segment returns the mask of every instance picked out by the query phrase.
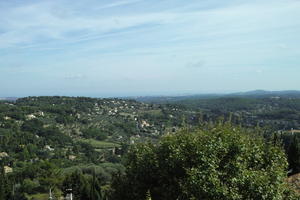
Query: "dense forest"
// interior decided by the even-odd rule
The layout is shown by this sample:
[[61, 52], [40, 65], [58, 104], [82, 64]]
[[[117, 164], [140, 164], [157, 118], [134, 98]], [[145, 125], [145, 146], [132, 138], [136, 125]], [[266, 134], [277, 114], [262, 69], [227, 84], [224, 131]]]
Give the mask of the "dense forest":
[[[72, 193], [74, 199], [197, 199], [232, 199], [260, 199], [259, 196], [247, 196], [238, 192], [242, 188], [256, 195], [267, 195], [268, 199], [291, 199], [294, 194], [284, 183], [287, 176], [296, 176], [300, 171], [300, 98], [265, 96], [257, 98], [241, 97], [220, 97], [212, 96], [204, 98], [182, 98], [169, 100], [165, 98], [155, 102], [142, 99], [105, 99], [81, 97], [55, 97], [31, 97], [21, 98], [14, 101], [0, 101], [0, 199], [43, 199], [67, 197]], [[263, 151], [261, 158], [251, 157], [255, 154], [250, 149], [249, 136], [258, 138], [257, 151]], [[230, 167], [239, 169], [244, 176], [254, 176], [241, 182], [240, 174], [231, 175], [230, 180], [226, 175]], [[237, 133], [227, 136], [237, 143], [229, 143], [222, 135], [216, 136], [219, 132], [234, 132], [239, 129]], [[209, 151], [211, 155], [225, 153], [222, 161], [204, 157]], [[198, 166], [201, 152], [206, 152], [203, 158], [216, 164], [214, 168], [205, 162]], [[257, 175], [266, 170], [279, 175], [270, 180], [270, 174]], [[221, 169], [216, 163], [228, 161], [228, 169]], [[244, 184], [256, 180], [258, 185], [246, 189]], [[221, 138], [225, 149], [213, 149]], [[237, 166], [237, 162], [232, 162], [231, 157], [235, 159], [239, 157], [245, 166]], [[215, 192], [209, 193], [201, 186], [217, 188]], [[170, 186], [169, 190], [178, 191], [169, 197], [166, 185]], [[243, 143], [250, 158], [243, 157], [243, 151]], [[200, 149], [206, 144], [211, 144], [211, 149]], [[182, 150], [181, 143], [191, 141]], [[255, 168], [252, 163], [260, 163], [261, 167]], [[195, 139], [199, 140], [199, 146], [192, 143]], [[145, 173], [154, 179], [145, 179]], [[197, 149], [184, 149], [190, 145]], [[212, 167], [210, 173], [203, 168]], [[174, 165], [178, 165], [178, 169], [171, 170]], [[259, 187], [264, 188], [259, 192], [255, 190]], [[276, 177], [278, 182], [270, 184]], [[206, 175], [202, 177], [201, 168]], [[280, 165], [271, 164], [280, 161]], [[266, 181], [264, 185], [259, 185], [262, 181]], [[131, 196], [121, 197], [125, 193]], [[192, 156], [191, 162], [186, 160]], [[201, 132], [200, 136], [193, 136]], [[242, 170], [253, 169], [247, 172]], [[220, 131], [216, 132], [214, 126]], [[270, 190], [269, 194], [263, 193]], [[171, 146], [175, 148], [167, 150]]]

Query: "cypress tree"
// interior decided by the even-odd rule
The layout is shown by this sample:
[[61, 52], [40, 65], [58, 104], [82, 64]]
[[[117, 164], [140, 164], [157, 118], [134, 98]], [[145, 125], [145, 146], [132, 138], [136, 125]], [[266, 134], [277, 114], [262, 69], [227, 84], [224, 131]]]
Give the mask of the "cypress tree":
[[300, 171], [300, 141], [296, 134], [294, 135], [293, 139], [289, 147], [288, 152], [289, 167], [293, 170], [292, 173], [293, 174], [299, 173]]
[[0, 200], [5, 200], [5, 175], [4, 168], [1, 160], [0, 171]]
[[91, 186], [90, 195], [91, 200], [100, 200], [102, 199], [101, 190], [101, 186], [97, 178], [96, 179], [95, 170], [94, 168], [93, 173], [92, 182]]

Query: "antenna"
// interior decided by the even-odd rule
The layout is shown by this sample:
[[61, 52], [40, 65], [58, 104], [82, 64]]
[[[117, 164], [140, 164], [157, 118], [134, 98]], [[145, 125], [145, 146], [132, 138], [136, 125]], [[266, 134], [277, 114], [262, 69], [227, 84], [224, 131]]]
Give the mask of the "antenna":
[[69, 195], [70, 193], [69, 200], [73, 200], [73, 198], [72, 189], [66, 189], [66, 191], [70, 191], [70, 192]]
[[52, 193], [52, 191], [50, 187], [49, 194], [49, 200], [53, 200]]

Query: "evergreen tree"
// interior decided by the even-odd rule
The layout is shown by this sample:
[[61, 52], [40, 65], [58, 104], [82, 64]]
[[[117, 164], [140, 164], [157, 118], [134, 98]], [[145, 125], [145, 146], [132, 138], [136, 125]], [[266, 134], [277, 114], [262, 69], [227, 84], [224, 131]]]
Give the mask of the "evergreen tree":
[[95, 174], [95, 170], [94, 168], [93, 173], [91, 186], [90, 193], [90, 199], [93, 200], [102, 200], [101, 187], [101, 186]]
[[5, 177], [4, 168], [1, 160], [0, 159], [1, 164], [0, 165], [0, 200], [5, 200]]
[[300, 141], [299, 137], [296, 136], [298, 135], [294, 135], [293, 139], [288, 149], [288, 156], [289, 166], [291, 170], [292, 168], [292, 174], [295, 174], [300, 172]]
[[90, 187], [90, 186], [87, 180], [84, 176], [81, 171], [78, 170], [67, 176], [63, 182], [62, 186], [62, 190], [65, 196], [68, 194], [68, 190], [71, 189], [73, 194], [73, 199], [76, 200], [85, 200], [89, 199], [90, 192], [88, 191]]

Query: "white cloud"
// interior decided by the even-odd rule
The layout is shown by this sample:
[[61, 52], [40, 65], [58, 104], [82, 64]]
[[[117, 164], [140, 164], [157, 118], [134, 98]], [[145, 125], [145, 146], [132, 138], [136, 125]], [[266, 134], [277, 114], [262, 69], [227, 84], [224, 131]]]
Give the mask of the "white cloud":
[[198, 61], [196, 62], [191, 62], [186, 65], [187, 68], [202, 68], [206, 65], [205, 61]]
[[[250, 73], [254, 77], [263, 65], [264, 74], [272, 70], [277, 71], [279, 64], [288, 68], [292, 62], [297, 66], [297, 59], [300, 24], [299, 17], [300, 1], [288, 0], [256, 0], [250, 1], [236, 0], [221, 4], [219, 0], [203, 1], [158, 0], [148, 1], [144, 0], [106, 1], [89, 0], [84, 2], [60, 0], [45, 1], [30, 3], [18, 4], [0, 10], [0, 66], [10, 66], [8, 61], [17, 59], [20, 63], [24, 62], [36, 74], [46, 74], [45, 71], [50, 72], [51, 76], [67, 81], [71, 86], [72, 80], [79, 85], [81, 79], [93, 80], [95, 85], [99, 85], [99, 76], [109, 82], [123, 77], [134, 82], [145, 81], [145, 87], [154, 81], [158, 85], [163, 82], [167, 86], [188, 88], [188, 84], [196, 85], [209, 82], [217, 76], [218, 81], [228, 82], [231, 87], [237, 85], [229, 78], [235, 74], [241, 79], [247, 79]], [[216, 6], [205, 5], [209, 2], [213, 2]], [[185, 79], [185, 83], [176, 81]], [[44, 69], [37, 73], [37, 68]], [[190, 71], [186, 68], [196, 68]], [[202, 79], [198, 80], [200, 72]], [[95, 66], [92, 73], [91, 66]], [[141, 77], [137, 81], [134, 77]], [[160, 73], [159, 77], [153, 76]], [[120, 86], [124, 83], [120, 80]]]
[[278, 44], [278, 47], [282, 49], [288, 49], [288, 45], [283, 43], [282, 44]]
[[155, 13], [139, 15], [109, 16], [91, 16], [87, 14], [86, 15], [62, 17], [56, 15], [49, 6], [49, 4], [37, 4], [39, 5], [28, 6], [16, 8], [12, 8], [12, 12], [6, 14], [7, 21], [0, 21], [0, 27], [4, 27], [6, 33], [0, 34], [0, 48], [11, 47], [33, 43], [43, 43], [48, 40], [56, 40], [66, 42], [75, 42], [84, 41], [101, 37], [101, 35], [111, 31], [116, 31], [145, 24], [154, 23], [165, 24], [175, 19], [177, 15], [170, 13]]
[[76, 80], [81, 80], [87, 78], [85, 75], [81, 74], [68, 74], [70, 75], [67, 75], [63, 78], [67, 79]]
[[143, 0], [122, 0], [124, 1], [119, 1], [112, 3], [101, 6], [96, 8], [96, 10], [111, 8], [122, 6], [128, 5], [140, 2]]
[[[278, 1], [272, 4], [266, 3], [249, 3], [236, 6], [216, 8], [211, 10], [189, 11], [182, 12], [176, 11], [163, 11], [140, 14], [135, 14], [130, 9], [117, 15], [112, 16], [95, 12], [91, 13], [81, 10], [79, 12], [77, 7], [68, 6], [62, 7], [60, 1], [55, 1], [51, 2], [43, 2], [17, 7], [13, 7], [0, 14], [0, 26], [6, 32], [0, 35], [0, 48], [13, 47], [34, 44], [45, 45], [54, 40], [63, 44], [100, 39], [106, 34], [110, 32], [118, 32], [126, 31], [126, 29], [143, 25], [147, 28], [147, 25], [159, 24], [164, 26], [168, 26], [170, 33], [182, 40], [187, 38], [212, 37], [233, 34], [244, 34], [263, 29], [280, 27], [278, 23], [269, 24], [273, 21], [278, 21], [273, 19], [275, 13], [279, 14], [279, 20], [287, 14], [288, 10], [300, 8], [300, 4], [292, 1], [285, 3]], [[100, 6], [100, 8], [116, 7], [124, 5], [129, 5], [142, 1], [140, 0], [130, 0], [126, 1], [117, 1], [113, 3]], [[290, 20], [285, 25], [296, 23]]]

